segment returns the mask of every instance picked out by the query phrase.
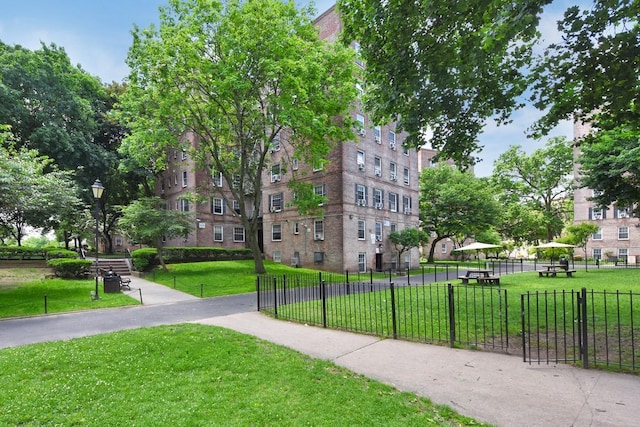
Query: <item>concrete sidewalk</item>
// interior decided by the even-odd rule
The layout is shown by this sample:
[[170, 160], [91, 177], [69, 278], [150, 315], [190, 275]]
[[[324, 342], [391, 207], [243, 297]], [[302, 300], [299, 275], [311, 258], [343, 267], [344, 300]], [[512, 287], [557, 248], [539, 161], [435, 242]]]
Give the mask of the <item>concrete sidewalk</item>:
[[179, 302], [200, 300], [197, 297], [171, 288], [166, 286], [157, 284], [139, 277], [133, 275], [127, 276], [131, 281], [130, 285], [131, 291], [123, 290], [124, 293], [128, 294], [135, 299], [139, 299], [142, 295], [142, 301], [144, 305], [153, 305]]
[[291, 348], [314, 357], [330, 360], [339, 365], [402, 390], [412, 392], [453, 408], [462, 414], [500, 426], [640, 426], [640, 377], [578, 368], [567, 365], [530, 365], [523, 362], [521, 357], [406, 342], [325, 329], [276, 320], [256, 312], [251, 312], [202, 320], [200, 323], [225, 327]]

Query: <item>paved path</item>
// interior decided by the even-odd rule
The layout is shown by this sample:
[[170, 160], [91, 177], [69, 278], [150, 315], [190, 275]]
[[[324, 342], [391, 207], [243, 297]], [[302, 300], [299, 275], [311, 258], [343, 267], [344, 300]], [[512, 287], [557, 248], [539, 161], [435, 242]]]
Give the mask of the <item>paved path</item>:
[[463, 414], [500, 426], [640, 426], [640, 377], [576, 368], [566, 365], [531, 365], [523, 363], [521, 357], [405, 342], [325, 329], [276, 320], [256, 312], [255, 295], [249, 294], [201, 300], [166, 287], [132, 277], [132, 297], [142, 289], [144, 306], [110, 309], [0, 321], [0, 348], [50, 340], [60, 340], [138, 327], [187, 322], [195, 322], [228, 328], [286, 346], [314, 357], [330, 360], [356, 372], [430, 399], [436, 403], [448, 405]]

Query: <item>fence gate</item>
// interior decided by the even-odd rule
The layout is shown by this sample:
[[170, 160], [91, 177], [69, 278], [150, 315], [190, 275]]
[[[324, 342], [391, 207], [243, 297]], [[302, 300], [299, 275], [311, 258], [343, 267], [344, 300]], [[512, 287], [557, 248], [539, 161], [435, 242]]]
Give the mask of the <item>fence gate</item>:
[[640, 328], [634, 319], [640, 319], [639, 295], [629, 292], [588, 291], [583, 287], [580, 291], [571, 290], [561, 291], [527, 293], [521, 295], [521, 314], [523, 345], [523, 358], [525, 362], [534, 363], [579, 363], [585, 368], [598, 365], [636, 371], [639, 367], [640, 353], [635, 343], [640, 336]]

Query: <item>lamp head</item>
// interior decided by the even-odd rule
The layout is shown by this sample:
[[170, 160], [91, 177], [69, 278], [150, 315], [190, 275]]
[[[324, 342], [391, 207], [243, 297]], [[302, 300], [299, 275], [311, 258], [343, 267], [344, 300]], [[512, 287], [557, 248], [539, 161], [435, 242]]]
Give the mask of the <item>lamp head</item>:
[[91, 186], [93, 195], [95, 199], [100, 199], [102, 196], [104, 189], [104, 188], [99, 179], [96, 179], [93, 185]]

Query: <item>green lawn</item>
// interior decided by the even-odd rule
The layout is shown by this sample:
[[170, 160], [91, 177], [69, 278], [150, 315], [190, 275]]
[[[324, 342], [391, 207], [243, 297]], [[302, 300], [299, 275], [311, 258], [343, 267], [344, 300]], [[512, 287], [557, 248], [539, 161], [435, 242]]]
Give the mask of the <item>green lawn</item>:
[[136, 295], [131, 297], [121, 293], [112, 293], [106, 294], [102, 292], [102, 282], [99, 283], [99, 300], [92, 300], [91, 292], [95, 290], [95, 280], [40, 279], [36, 280], [31, 279], [24, 283], [16, 283], [0, 285], [0, 318], [39, 315], [47, 313], [59, 313], [72, 311], [132, 305], [138, 305], [139, 301], [135, 299]]
[[326, 361], [317, 360], [282, 347], [225, 329], [200, 325], [186, 324], [125, 331], [68, 341], [37, 344], [0, 350], [0, 403], [0, 425], [23, 426], [157, 426], [162, 425], [191, 426], [218, 425], [223, 426], [461, 426], [482, 424], [457, 414], [448, 407], [434, 405], [429, 401], [361, 376]]

